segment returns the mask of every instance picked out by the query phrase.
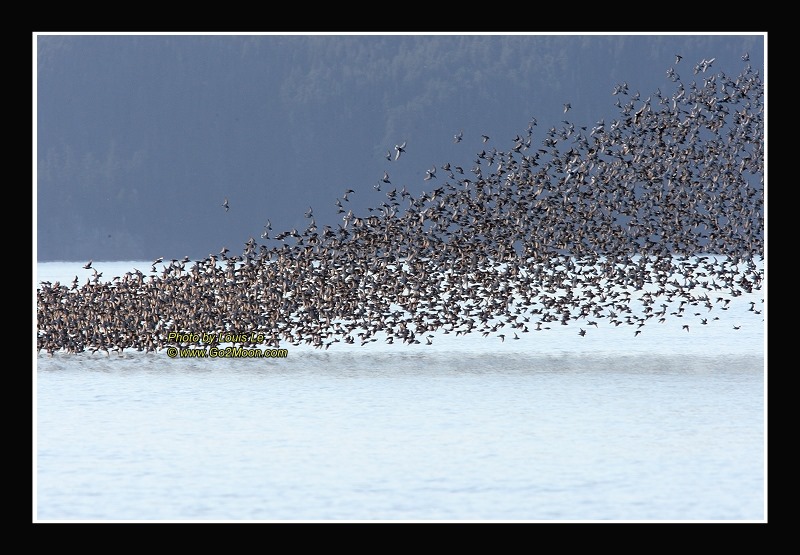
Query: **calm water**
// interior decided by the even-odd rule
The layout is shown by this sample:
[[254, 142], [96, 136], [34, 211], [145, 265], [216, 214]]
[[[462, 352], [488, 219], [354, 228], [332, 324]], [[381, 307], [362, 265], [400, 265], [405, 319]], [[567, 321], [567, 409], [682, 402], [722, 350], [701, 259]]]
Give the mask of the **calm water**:
[[163, 352], [155, 354], [34, 356], [36, 445], [35, 520], [266, 521], [340, 521], [765, 520], [765, 373], [763, 317], [747, 311], [749, 299], [741, 299], [715, 325], [683, 331], [680, 323], [649, 326], [635, 339], [632, 330], [601, 324], [580, 338], [572, 325], [502, 342], [497, 338], [438, 336], [432, 346], [356, 345], [322, 351], [290, 346], [288, 359], [171, 359]]

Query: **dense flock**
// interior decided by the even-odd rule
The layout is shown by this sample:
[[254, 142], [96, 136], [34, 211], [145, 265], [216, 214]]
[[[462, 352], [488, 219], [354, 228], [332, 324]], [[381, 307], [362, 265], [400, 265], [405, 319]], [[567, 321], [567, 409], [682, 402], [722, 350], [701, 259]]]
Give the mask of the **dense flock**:
[[[342, 222], [318, 227], [311, 210], [306, 212], [307, 228], [271, 234], [271, 225], [245, 242], [240, 255], [226, 249], [200, 260], [160, 258], [144, 271], [135, 269], [105, 282], [90, 261], [84, 268], [88, 275], [66, 284], [42, 282], [37, 285], [37, 349], [46, 353], [157, 351], [171, 345], [169, 333], [263, 332], [264, 346], [310, 345], [324, 350], [341, 343], [431, 344], [437, 333], [488, 335], [500, 341], [564, 324], [576, 326], [576, 341], [599, 322], [632, 326], [631, 341], [648, 326], [681, 316], [692, 306], [706, 319], [715, 318], [742, 294], [761, 291], [764, 278], [764, 82], [744, 57], [741, 72], [734, 77], [714, 68], [714, 58], [691, 65], [677, 57], [666, 73], [671, 92], [638, 93], [622, 82], [609, 91], [620, 115], [584, 126], [570, 122], [568, 102], [560, 124], [544, 129], [535, 118], [500, 151], [487, 136], [475, 141], [483, 147], [465, 167], [445, 163], [428, 169], [424, 178], [427, 191], [417, 195], [392, 185], [387, 173], [376, 187], [386, 199], [361, 215], [347, 208], [349, 190], [336, 200]], [[393, 163], [412, 145], [402, 143], [386, 154]], [[467, 141], [462, 132], [454, 129], [453, 142]]]

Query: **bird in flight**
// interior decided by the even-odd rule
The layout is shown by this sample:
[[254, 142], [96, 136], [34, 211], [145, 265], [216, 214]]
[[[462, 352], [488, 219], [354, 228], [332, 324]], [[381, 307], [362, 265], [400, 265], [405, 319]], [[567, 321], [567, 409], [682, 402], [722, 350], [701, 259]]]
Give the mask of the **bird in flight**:
[[87, 264], [83, 266], [83, 269], [91, 269], [92, 264], [93, 260], [90, 260]]
[[226, 199], [225, 197], [224, 201], [221, 206], [225, 208], [226, 213], [229, 209], [229, 205], [227, 197]]
[[675, 57], [675, 62], [676, 64], [679, 63], [682, 58], [682, 56], [678, 54], [676, 54]]
[[399, 159], [401, 153], [405, 152], [405, 148], [407, 144], [407, 141], [403, 141], [402, 145], [395, 145], [395, 147], [394, 147], [396, 151], [395, 160]]
[[458, 134], [454, 135], [454, 143], [458, 143], [462, 140], [463, 136], [463, 130], [461, 130]]
[[566, 113], [570, 108], [571, 110], [571, 104], [569, 103], [565, 103], [564, 106], [564, 113]]

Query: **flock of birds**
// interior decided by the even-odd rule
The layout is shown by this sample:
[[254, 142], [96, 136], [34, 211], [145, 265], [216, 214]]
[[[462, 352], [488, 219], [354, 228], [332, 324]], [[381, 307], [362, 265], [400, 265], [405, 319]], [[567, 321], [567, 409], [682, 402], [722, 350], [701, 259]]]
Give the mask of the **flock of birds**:
[[[735, 297], [761, 290], [763, 280], [764, 232], [764, 83], [748, 63], [736, 78], [711, 70], [714, 58], [694, 66], [700, 82], [683, 82], [673, 66], [666, 73], [677, 89], [670, 95], [629, 93], [627, 82], [613, 88], [620, 117], [583, 127], [565, 120], [538, 135], [536, 118], [505, 152], [488, 146], [489, 136], [482, 136], [483, 148], [468, 169], [448, 163], [427, 170], [424, 181], [442, 184], [418, 195], [392, 187], [388, 174], [375, 186], [387, 199], [361, 216], [345, 208], [351, 189], [336, 201], [343, 222], [318, 228], [311, 208], [305, 213], [310, 225], [270, 237], [271, 223], [267, 221], [259, 243], [251, 236], [238, 256], [224, 249], [203, 259], [155, 259], [148, 275], [138, 268], [105, 282], [90, 261], [84, 268], [94, 273], [83, 285], [41, 282], [37, 290], [38, 350], [53, 353], [156, 351], [169, 346], [168, 333], [262, 332], [267, 340], [259, 346], [310, 345], [324, 350], [339, 342], [364, 345], [377, 341], [411, 344], [431, 343], [437, 333], [493, 335], [501, 340], [578, 322], [580, 337], [599, 321], [635, 327], [630, 336], [640, 335], [645, 324], [682, 316], [695, 305], [700, 324], [707, 324], [712, 309], [725, 310]], [[409, 146], [403, 141], [385, 155], [396, 162]], [[452, 137], [456, 144], [465, 140], [462, 130]], [[750, 311], [761, 312], [752, 301]]]

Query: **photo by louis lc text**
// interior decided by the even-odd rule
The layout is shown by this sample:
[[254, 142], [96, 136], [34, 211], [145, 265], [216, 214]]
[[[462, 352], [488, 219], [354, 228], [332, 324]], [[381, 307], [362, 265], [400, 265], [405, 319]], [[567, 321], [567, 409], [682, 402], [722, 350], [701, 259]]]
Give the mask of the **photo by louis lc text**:
[[266, 335], [258, 332], [232, 332], [228, 331], [220, 332], [205, 332], [199, 333], [179, 332], [173, 331], [168, 333], [167, 338], [168, 343], [214, 344], [229, 343], [237, 343], [258, 344], [266, 342]]

